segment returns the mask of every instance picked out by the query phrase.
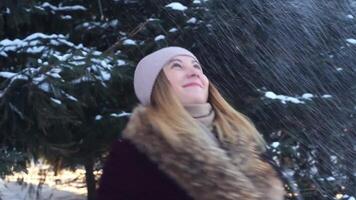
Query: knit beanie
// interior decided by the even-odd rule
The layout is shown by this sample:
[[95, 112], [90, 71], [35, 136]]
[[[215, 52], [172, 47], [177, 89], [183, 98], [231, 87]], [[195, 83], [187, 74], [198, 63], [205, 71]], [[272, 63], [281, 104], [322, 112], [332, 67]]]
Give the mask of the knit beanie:
[[153, 52], [141, 59], [137, 65], [134, 75], [134, 87], [135, 93], [139, 100], [143, 105], [150, 105], [151, 101], [151, 95], [154, 84], [157, 77], [162, 68], [169, 62], [171, 58], [181, 55], [185, 55], [190, 56], [196, 59], [195, 55], [188, 50], [184, 48], [175, 46], [169, 46], [171, 47], [166, 47]]

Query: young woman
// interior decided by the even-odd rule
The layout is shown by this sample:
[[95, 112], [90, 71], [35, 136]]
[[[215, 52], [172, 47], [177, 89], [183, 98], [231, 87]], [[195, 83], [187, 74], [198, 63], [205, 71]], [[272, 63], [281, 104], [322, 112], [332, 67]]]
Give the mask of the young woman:
[[266, 149], [263, 139], [250, 120], [227, 103], [215, 87], [204, 74], [203, 68], [196, 57], [189, 51], [180, 47], [166, 47], [149, 54], [138, 63], [134, 77], [134, 84], [135, 92], [141, 104], [136, 107], [120, 139], [114, 143], [108, 159], [105, 165], [98, 192], [99, 199], [106, 200], [156, 200], [161, 199], [172, 200], [283, 200], [285, 193], [282, 182], [271, 165], [263, 159], [262, 155]]

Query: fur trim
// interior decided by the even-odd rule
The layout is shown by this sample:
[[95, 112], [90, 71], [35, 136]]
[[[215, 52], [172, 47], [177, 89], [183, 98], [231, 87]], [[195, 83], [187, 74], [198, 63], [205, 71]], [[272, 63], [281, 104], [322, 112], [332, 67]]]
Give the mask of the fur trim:
[[[138, 149], [149, 157], [149, 159], [158, 164], [159, 168], [173, 179], [192, 197], [197, 200], [279, 200], [283, 199], [283, 191], [278, 186], [275, 190], [270, 181], [277, 181], [277, 186], [279, 181], [273, 168], [268, 164], [262, 161], [259, 157], [252, 142], [246, 138], [236, 137], [236, 141], [226, 141], [219, 144], [215, 142], [204, 133], [198, 135], [186, 134], [180, 134], [179, 137], [182, 142], [179, 147], [174, 148], [165, 139], [159, 130], [149, 123], [147, 115], [143, 106], [138, 106], [134, 111], [126, 128], [123, 133], [123, 137], [133, 142]], [[274, 196], [276, 191], [282, 191], [278, 193], [279, 197]], [[272, 194], [267, 197], [266, 194]]]

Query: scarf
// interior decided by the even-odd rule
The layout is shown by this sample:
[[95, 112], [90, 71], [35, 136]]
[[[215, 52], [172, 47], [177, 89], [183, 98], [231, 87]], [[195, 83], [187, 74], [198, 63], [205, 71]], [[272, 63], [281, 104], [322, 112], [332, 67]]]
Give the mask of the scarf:
[[199, 122], [210, 130], [214, 129], [213, 128], [213, 121], [215, 117], [215, 113], [210, 103], [204, 103], [202, 104], [189, 104], [184, 106], [184, 107], [191, 116]]
[[206, 136], [205, 132], [211, 132], [208, 127], [212, 127], [214, 116], [210, 103], [200, 105], [190, 105], [186, 106], [187, 111], [192, 114], [193, 118], [198, 120], [206, 130], [200, 134], [185, 134], [183, 133], [178, 135], [182, 142], [177, 147], [173, 147], [162, 134], [162, 130], [158, 129], [154, 124], [150, 123], [145, 107], [139, 106], [134, 110], [129, 122], [123, 132], [122, 136], [130, 141], [153, 162], [157, 163], [159, 169], [165, 173], [170, 177], [192, 197], [197, 200], [265, 200], [282, 200], [284, 191], [282, 185], [278, 180], [277, 175], [271, 166], [260, 159], [259, 154], [256, 150], [254, 141], [250, 138], [236, 133], [236, 139], [232, 141], [226, 141], [216, 142], [216, 138]]

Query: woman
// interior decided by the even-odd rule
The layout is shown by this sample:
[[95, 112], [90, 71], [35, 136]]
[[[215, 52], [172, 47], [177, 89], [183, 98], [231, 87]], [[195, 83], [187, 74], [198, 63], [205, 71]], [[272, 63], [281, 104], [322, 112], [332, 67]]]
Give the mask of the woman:
[[112, 150], [105, 165], [98, 192], [99, 199], [147, 200], [151, 199], [184, 200], [189, 199], [206, 200], [283, 200], [285, 192], [283, 185], [274, 169], [261, 157], [265, 150], [265, 144], [263, 139], [252, 123], [247, 117], [233, 109], [224, 99], [213, 84], [209, 82], [197, 58], [189, 51], [180, 47], [166, 47], [149, 54], [138, 63], [134, 77], [134, 84], [135, 92], [141, 104], [135, 108], [121, 138], [113, 144]]

